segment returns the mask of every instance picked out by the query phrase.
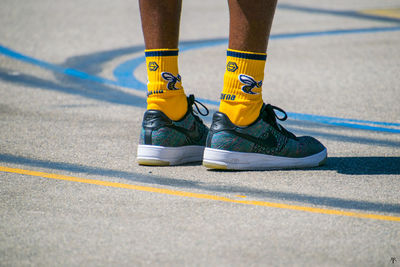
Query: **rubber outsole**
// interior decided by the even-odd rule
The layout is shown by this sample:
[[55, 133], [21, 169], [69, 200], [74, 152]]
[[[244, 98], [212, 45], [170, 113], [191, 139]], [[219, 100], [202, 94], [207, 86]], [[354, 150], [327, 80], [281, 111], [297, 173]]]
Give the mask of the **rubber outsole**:
[[201, 146], [190, 146], [172, 147], [168, 147], [148, 145], [139, 145], [137, 153], [137, 161], [139, 165], [156, 166], [161, 166], [178, 165], [187, 163], [192, 162], [201, 162], [203, 158], [204, 150], [205, 147]]
[[327, 157], [327, 151], [326, 149], [316, 154], [307, 157], [299, 158], [295, 158], [283, 157], [254, 153], [239, 152], [215, 149], [210, 148], [206, 148], [204, 152], [203, 163], [204, 166], [210, 169], [231, 170], [265, 170], [307, 168], [315, 167], [323, 165], [326, 161]]

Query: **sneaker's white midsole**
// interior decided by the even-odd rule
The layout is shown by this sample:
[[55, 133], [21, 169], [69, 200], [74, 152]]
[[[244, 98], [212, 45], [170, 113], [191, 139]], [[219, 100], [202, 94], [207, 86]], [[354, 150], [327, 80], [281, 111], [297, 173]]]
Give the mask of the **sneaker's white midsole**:
[[186, 163], [191, 162], [202, 161], [205, 146], [190, 146], [172, 147], [168, 147], [149, 145], [138, 145], [137, 157], [138, 161], [143, 160], [156, 160], [160, 161], [169, 162], [169, 165], [174, 165]]
[[210, 148], [206, 147], [204, 152], [203, 163], [204, 165], [225, 167], [227, 169], [245, 170], [268, 169], [293, 168], [300, 168], [313, 167], [317, 166], [327, 158], [327, 151], [326, 149], [316, 154], [307, 157], [299, 158], [294, 158], [275, 156], [263, 154], [230, 151]]

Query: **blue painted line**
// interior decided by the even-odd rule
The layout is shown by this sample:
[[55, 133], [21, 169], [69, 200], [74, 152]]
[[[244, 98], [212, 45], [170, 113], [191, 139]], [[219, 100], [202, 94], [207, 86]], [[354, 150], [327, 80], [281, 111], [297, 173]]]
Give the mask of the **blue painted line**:
[[[106, 84], [119, 86], [133, 89], [143, 91], [147, 90], [146, 85], [140, 81], [134, 76], [134, 72], [139, 66], [145, 62], [145, 56], [136, 57], [121, 64], [114, 69], [113, 73], [116, 78], [116, 81], [111, 80], [92, 75], [75, 69], [66, 68], [27, 56], [14, 51], [6, 47], [0, 45], [0, 53], [6, 56], [28, 63], [47, 69], [51, 71], [90, 81]], [[339, 118], [322, 116], [307, 114], [292, 113], [288, 112], [288, 114], [292, 119], [297, 120], [315, 122], [331, 125], [366, 130], [395, 133], [400, 133], [400, 123], [379, 122]], [[289, 39], [307, 37], [312, 37], [328, 35], [334, 35], [353, 34], [383, 32], [392, 31], [400, 31], [400, 26], [396, 27], [380, 27], [339, 30], [312, 32], [308, 32], [284, 34], [279, 34], [271, 35], [269, 39]], [[228, 39], [219, 39], [215, 40], [207, 40], [191, 42], [182, 42], [180, 45], [180, 52], [201, 48], [215, 46], [227, 43]], [[207, 104], [218, 106], [219, 102], [206, 99], [198, 99]]]
[[337, 126], [343, 127], [347, 127], [356, 129], [377, 131], [393, 133], [400, 133], [400, 123], [380, 122], [363, 120], [351, 119], [345, 119], [333, 117], [324, 116], [307, 114], [294, 113], [288, 112], [288, 115], [291, 119], [304, 121], [308, 121]]
[[270, 39], [289, 39], [305, 37], [311, 37], [330, 36], [334, 35], [357, 34], [361, 34], [374, 33], [385, 32], [400, 31], [400, 26], [394, 26], [392, 27], [378, 27], [362, 28], [350, 29], [330, 30], [326, 31], [306, 32], [295, 33], [285, 34], [278, 34], [272, 35], [271, 34]]
[[336, 10], [326, 9], [307, 7], [297, 5], [287, 4], [278, 4], [278, 8], [283, 9], [304, 12], [309, 13], [320, 14], [324, 14], [338, 16], [348, 17], [352, 18], [361, 19], [373, 20], [383, 22], [400, 23], [400, 19], [396, 18], [386, 17], [377, 15], [365, 14], [356, 11], [350, 10]]
[[[299, 120], [311, 120], [316, 121], [324, 123], [324, 122], [328, 121], [331, 123], [339, 122], [343, 120], [343, 119], [336, 120], [339, 118], [333, 117], [316, 115], [300, 114], [294, 113], [290, 113], [291, 117], [296, 119]], [[400, 127], [400, 123], [384, 122], [370, 121], [366, 120], [350, 119], [346, 119], [346, 122], [354, 124], [364, 124], [377, 125], [391, 127]]]
[[119, 84], [115, 81], [91, 75], [81, 71], [75, 69], [69, 68], [64, 68], [58, 65], [30, 57], [12, 50], [4, 46], [0, 45], [0, 54], [31, 64], [35, 65], [42, 68], [49, 70], [53, 72], [59, 73], [90, 81], [95, 82], [106, 84], [119, 86]]
[[[288, 113], [291, 119], [314, 122], [338, 126], [365, 130], [369, 130], [394, 133], [400, 133], [400, 130], [392, 127], [400, 127], [400, 123], [379, 122], [348, 119], [344, 119], [332, 117], [314, 115], [293, 113]], [[362, 28], [342, 30], [321, 31], [315, 32], [305, 32], [285, 34], [279, 34], [271, 35], [270, 38], [275, 40], [307, 37], [314, 37], [326, 35], [360, 34], [365, 33], [371, 33], [391, 31], [400, 31], [400, 26], [394, 27], [382, 27]], [[114, 75], [117, 79], [120, 82], [126, 86], [134, 87], [140, 90], [147, 90], [147, 86], [136, 78], [134, 72], [139, 66], [145, 62], [145, 56], [141, 56], [125, 62], [116, 67], [114, 71]], [[225, 44], [229, 41], [227, 39], [203, 41], [197, 43], [186, 43], [182, 42], [180, 48], [180, 52]], [[219, 106], [219, 101], [215, 101], [207, 99], [198, 99], [205, 104]], [[374, 125], [387, 126], [385, 127], [379, 127]]]
[[[399, 127], [400, 129], [400, 123], [384, 122], [370, 121], [366, 120], [350, 119], [345, 119], [334, 117], [324, 116], [318, 115], [304, 114], [287, 112], [288, 115], [291, 119], [309, 121], [314, 121], [324, 123], [331, 123], [340, 122], [344, 120], [349, 123], [358, 124], [365, 124], [378, 125], [390, 127]], [[213, 101], [211, 100], [198, 98], [200, 101], [205, 103], [206, 104], [212, 105], [219, 106], [219, 101]]]
[[[400, 26], [393, 27], [378, 27], [362, 28], [339, 30], [322, 31], [310, 32], [306, 32], [283, 34], [275, 34], [270, 36], [270, 40], [288, 39], [308, 37], [315, 37], [333, 35], [355, 34], [359, 34], [383, 32], [400, 31]], [[134, 72], [139, 66], [145, 62], [145, 56], [139, 56], [139, 57], [123, 62], [114, 69], [113, 73], [119, 84], [126, 87], [139, 89], [140, 90], [147, 90], [147, 86], [142, 82], [135, 77]], [[225, 44], [227, 45], [228, 39], [217, 39], [219, 40], [199, 41], [198, 43], [192, 42], [184, 43], [186, 42], [181, 42], [180, 47], [180, 52]]]
[[12, 50], [4, 46], [0, 45], [0, 53], [4, 55], [21, 61], [35, 65], [45, 69], [60, 73], [63, 73], [64, 70], [65, 69], [59, 66], [43, 61], [27, 56]]
[[[400, 123], [382, 122], [372, 121], [353, 119], [348, 119], [318, 115], [306, 114], [287, 112], [288, 117], [293, 120], [306, 121], [317, 123], [325, 124], [342, 127], [352, 128], [356, 129], [376, 131], [392, 133], [400, 133]], [[206, 99], [198, 98], [197, 99], [205, 104], [219, 106], [219, 101], [214, 101]], [[381, 126], [387, 126], [385, 127], [378, 127]], [[373, 126], [377, 124], [379, 126]]]
[[[142, 90], [147, 90], [147, 86], [142, 82], [134, 76], [134, 71], [142, 64], [144, 64], [146, 59], [144, 55], [128, 60], [124, 62], [119, 65], [114, 69], [113, 74], [120, 86]], [[206, 47], [210, 47], [228, 43], [228, 39], [224, 38], [225, 39], [210, 40], [195, 42], [181, 42], [180, 45], [179, 51], [182, 52], [190, 50], [203, 48]]]
[[145, 56], [139, 56], [139, 57], [131, 59], [122, 63], [115, 68], [113, 72], [114, 77], [116, 78], [117, 82], [120, 86], [131, 88], [132, 88], [143, 91], [147, 90], [147, 85], [142, 82], [135, 77], [134, 72], [139, 66], [145, 63]]

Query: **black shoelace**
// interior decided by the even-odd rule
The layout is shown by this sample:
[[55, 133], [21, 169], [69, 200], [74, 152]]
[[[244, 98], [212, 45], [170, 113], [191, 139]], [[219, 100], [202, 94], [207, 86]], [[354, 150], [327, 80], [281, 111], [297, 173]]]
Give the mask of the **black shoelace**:
[[[194, 111], [192, 107], [192, 111], [197, 114], [199, 114], [203, 116], [207, 116], [209, 113], [209, 111], [207, 107], [202, 103], [195, 99], [194, 95], [190, 94], [188, 98], [188, 104], [191, 108], [193, 105], [197, 108]], [[204, 114], [199, 107], [198, 104], [205, 110]], [[197, 117], [196, 115], [195, 117]]]
[[[293, 139], [297, 139], [297, 137], [292, 133], [287, 130], [278, 123], [277, 124], [277, 119], [281, 121], [285, 121], [288, 117], [286, 112], [282, 109], [278, 107], [268, 104], [263, 106], [264, 110], [262, 112], [264, 121], [265, 121], [271, 125], [277, 130], [286, 136]], [[279, 117], [275, 112], [275, 110], [279, 111], [281, 113], [285, 115], [283, 117]]]

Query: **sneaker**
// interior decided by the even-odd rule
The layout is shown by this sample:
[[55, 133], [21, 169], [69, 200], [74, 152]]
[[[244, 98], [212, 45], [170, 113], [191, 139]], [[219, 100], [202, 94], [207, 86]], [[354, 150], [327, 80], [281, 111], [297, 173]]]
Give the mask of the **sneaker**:
[[[207, 116], [209, 112], [207, 108], [201, 103], [196, 100], [192, 94], [188, 98], [188, 110], [181, 120], [175, 121], [168, 118], [162, 111], [156, 110], [147, 110], [144, 115], [137, 154], [137, 160], [140, 165], [150, 165], [154, 166], [175, 165], [192, 162], [202, 161], [206, 140], [209, 129], [195, 113]], [[200, 104], [204, 108], [206, 112], [202, 113], [196, 103]], [[194, 111], [192, 105], [195, 105], [198, 112]]]
[[[317, 140], [309, 136], [297, 137], [277, 123], [277, 118], [282, 121], [287, 120], [287, 114], [281, 109], [270, 104], [266, 105], [264, 104], [256, 121], [250, 125], [245, 127], [241, 127], [234, 125], [224, 113], [216, 112], [213, 117], [213, 120], [207, 140], [203, 161], [203, 165], [209, 168], [216, 169], [241, 170], [262, 170], [292, 168], [303, 168], [323, 165], [327, 157], [327, 149]], [[274, 110], [280, 111], [285, 116], [282, 118], [278, 117]]]

